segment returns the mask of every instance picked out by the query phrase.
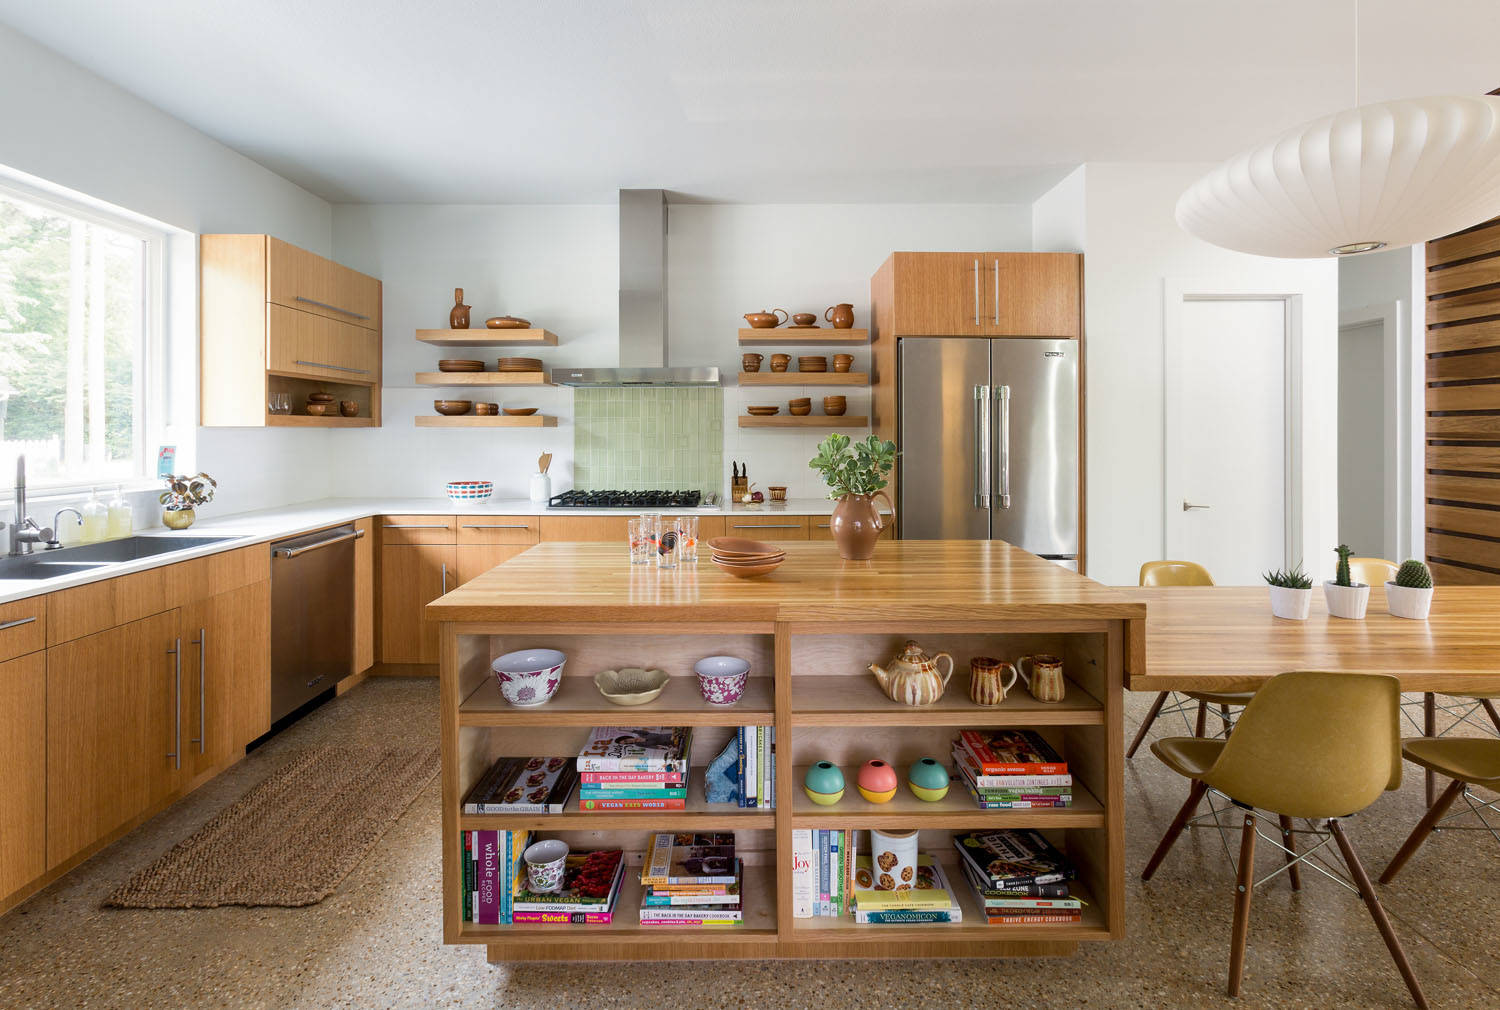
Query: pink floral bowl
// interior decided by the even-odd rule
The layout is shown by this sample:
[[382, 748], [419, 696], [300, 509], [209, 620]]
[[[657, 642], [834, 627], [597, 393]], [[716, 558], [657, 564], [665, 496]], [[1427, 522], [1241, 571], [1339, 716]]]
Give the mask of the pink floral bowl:
[[727, 656], [713, 656], [698, 661], [694, 666], [702, 696], [709, 703], [719, 705], [733, 705], [741, 699], [748, 679], [750, 664], [739, 658]]
[[544, 704], [553, 697], [559, 687], [566, 658], [565, 654], [555, 649], [529, 649], [503, 655], [491, 663], [502, 694], [507, 701], [516, 707], [530, 707]]

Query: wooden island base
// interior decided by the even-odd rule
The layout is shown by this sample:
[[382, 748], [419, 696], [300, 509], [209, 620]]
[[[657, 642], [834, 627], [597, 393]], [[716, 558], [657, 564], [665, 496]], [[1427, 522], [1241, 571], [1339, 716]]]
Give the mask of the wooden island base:
[[[484, 945], [490, 962], [670, 959], [1063, 956], [1080, 942], [1120, 938], [1124, 932], [1122, 691], [1127, 637], [1141, 634], [1146, 606], [1001, 542], [884, 542], [872, 562], [841, 562], [831, 543], [788, 543], [786, 563], [764, 579], [735, 581], [704, 560], [672, 571], [631, 565], [622, 546], [555, 543], [536, 546], [428, 605], [428, 619], [441, 622], [444, 942]], [[545, 816], [462, 815], [462, 798], [479, 775], [500, 755], [575, 755], [591, 727], [601, 725], [695, 726], [688, 803], [683, 811], [582, 813], [574, 798], [562, 814]], [[918, 828], [921, 850], [938, 857], [964, 910], [964, 922], [927, 925], [859, 925], [849, 919], [792, 917], [791, 833], [794, 828]], [[527, 829], [568, 840], [575, 848], [620, 847], [630, 863], [612, 924], [592, 926], [476, 925], [462, 921], [460, 830]], [[888, 761], [901, 772], [923, 755], [950, 764], [950, 743], [961, 728], [1032, 727], [1062, 753], [1075, 780], [1072, 807], [1029, 810], [980, 810], [959, 782], [936, 804], [919, 800], [903, 785], [885, 805], [867, 802], [853, 788], [858, 767], [872, 757]], [[1079, 874], [1073, 891], [1087, 902], [1081, 923], [986, 925], [955, 861], [954, 832], [999, 827], [1039, 828], [1073, 860]], [[733, 830], [744, 863], [744, 923], [735, 927], [641, 927], [636, 869], [651, 832], [660, 830]], [[772, 810], [705, 803], [702, 770], [742, 724], [775, 727], [777, 806]], [[1067, 696], [1060, 704], [1038, 703], [1020, 683], [1001, 706], [984, 708], [969, 701], [969, 659], [983, 654], [1012, 661], [1029, 653], [1056, 653], [1066, 662]], [[955, 674], [938, 703], [916, 709], [889, 700], [865, 668], [888, 660], [908, 638], [955, 657]], [[526, 647], [559, 648], [569, 657], [557, 695], [538, 708], [513, 708], [501, 698], [488, 664], [498, 655]], [[674, 678], [659, 698], [641, 707], [614, 707], [593, 686], [594, 673], [624, 666], [660, 667]], [[741, 701], [730, 707], [709, 706], [697, 692], [693, 662], [720, 653], [749, 660], [752, 678]], [[831, 808], [814, 805], [800, 789], [806, 766], [825, 758], [841, 766], [849, 783], [845, 797]]]

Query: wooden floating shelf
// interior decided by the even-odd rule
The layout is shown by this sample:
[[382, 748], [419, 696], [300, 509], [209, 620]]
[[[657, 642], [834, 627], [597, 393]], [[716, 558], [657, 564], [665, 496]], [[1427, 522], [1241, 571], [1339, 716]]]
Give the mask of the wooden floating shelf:
[[438, 346], [461, 347], [512, 346], [516, 345], [555, 346], [558, 342], [557, 335], [547, 330], [538, 328], [522, 329], [491, 329], [482, 327], [464, 330], [442, 329], [416, 329], [416, 340]]
[[509, 416], [505, 415], [487, 416], [470, 414], [455, 416], [433, 415], [420, 415], [415, 418], [416, 426], [438, 428], [461, 427], [556, 427], [558, 418], [549, 415]]
[[791, 722], [795, 726], [951, 726], [955, 727], [1012, 726], [1104, 725], [1104, 705], [1070, 680], [1063, 701], [1056, 703], [1038, 702], [1019, 683], [1001, 705], [990, 707], [976, 705], [969, 699], [968, 674], [960, 673], [937, 702], [924, 706], [909, 706], [891, 701], [871, 676], [794, 676], [792, 684]]
[[611, 830], [631, 828], [658, 830], [679, 830], [705, 828], [772, 828], [775, 824], [775, 809], [743, 808], [733, 803], [707, 803], [704, 799], [704, 767], [691, 768], [685, 808], [681, 810], [636, 810], [597, 812], [580, 812], [577, 792], [568, 800], [564, 813], [557, 814], [520, 815], [516, 814], [491, 815], [459, 814], [459, 828], [477, 830], [493, 829], [558, 831], [563, 830]]
[[870, 343], [868, 329], [853, 328], [845, 329], [836, 329], [829, 327], [818, 327], [807, 329], [795, 329], [787, 327], [764, 328], [740, 328], [738, 340], [741, 345], [841, 345]]
[[371, 427], [378, 426], [378, 422], [370, 417], [345, 417], [341, 415], [324, 416], [288, 414], [267, 414], [265, 422], [267, 426], [346, 428]]
[[782, 387], [811, 386], [869, 386], [869, 373], [861, 372], [775, 372], [743, 372], [739, 372], [739, 384], [743, 386]]
[[731, 706], [712, 705], [703, 699], [695, 676], [673, 676], [659, 697], [643, 706], [621, 707], [610, 702], [599, 693], [590, 676], [564, 676], [555, 696], [542, 706], [517, 708], [505, 701], [493, 679], [483, 682], [459, 707], [459, 726], [584, 726], [613, 725], [625, 717], [650, 716], [650, 725], [708, 725], [719, 726], [772, 725], [774, 721], [774, 677], [767, 676], [749, 677], [742, 700]]
[[868, 417], [856, 415], [833, 416], [823, 415], [806, 415], [800, 416], [780, 414], [768, 416], [741, 415], [738, 419], [738, 426], [742, 428], [789, 428], [868, 427]]
[[415, 380], [418, 385], [435, 386], [552, 386], [545, 372], [483, 372], [424, 372], [416, 373]]
[[885, 803], [870, 803], [858, 793], [854, 781], [855, 768], [848, 769], [845, 797], [833, 806], [821, 806], [814, 803], [801, 788], [807, 771], [806, 766], [794, 768], [793, 825], [797, 827], [902, 829], [907, 828], [946, 828], [955, 829], [985, 827], [1101, 828], [1106, 825], [1103, 805], [1074, 776], [1073, 803], [1070, 807], [1026, 809], [984, 809], [977, 806], [960, 779], [952, 782], [949, 793], [940, 801], [930, 802], [916, 798], [903, 779], [894, 797]]

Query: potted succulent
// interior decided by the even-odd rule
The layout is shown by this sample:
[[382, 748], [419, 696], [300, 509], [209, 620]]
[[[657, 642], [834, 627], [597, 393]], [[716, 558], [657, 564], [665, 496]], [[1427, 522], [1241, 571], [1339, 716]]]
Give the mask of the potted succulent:
[[1352, 583], [1350, 575], [1349, 557], [1353, 553], [1350, 547], [1340, 544], [1335, 550], [1339, 557], [1335, 580], [1323, 582], [1326, 604], [1331, 615], [1340, 618], [1359, 620], [1364, 618], [1368, 602], [1369, 586], [1362, 583]]
[[1409, 559], [1400, 566], [1395, 580], [1385, 582], [1386, 595], [1389, 614], [1399, 618], [1425, 620], [1428, 616], [1434, 590], [1430, 570], [1421, 560]]
[[174, 475], [164, 478], [168, 490], [159, 494], [159, 502], [163, 505], [162, 523], [169, 528], [179, 530], [190, 528], [195, 519], [195, 507], [213, 500], [217, 482], [208, 474], [201, 472], [191, 477]]
[[894, 507], [883, 491], [888, 485], [897, 452], [895, 444], [872, 435], [860, 442], [852, 442], [846, 434], [834, 433], [819, 444], [817, 454], [808, 465], [819, 472], [830, 489], [829, 497], [837, 502], [830, 517], [830, 529], [842, 558], [849, 560], [867, 560], [873, 556], [876, 541], [886, 525], [874, 503], [876, 497], [883, 499], [894, 514]]
[[1312, 581], [1299, 564], [1289, 570], [1280, 569], [1265, 573], [1263, 577], [1270, 587], [1270, 600], [1273, 616], [1293, 620], [1306, 620], [1309, 616], [1312, 593]]

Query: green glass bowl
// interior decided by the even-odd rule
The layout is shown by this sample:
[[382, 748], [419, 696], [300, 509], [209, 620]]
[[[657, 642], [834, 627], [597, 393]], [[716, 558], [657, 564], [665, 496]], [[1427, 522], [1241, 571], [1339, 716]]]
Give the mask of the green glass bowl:
[[908, 786], [919, 799], [930, 802], [938, 802], [946, 796], [950, 787], [949, 771], [941, 762], [929, 757], [924, 757], [913, 763], [908, 770]]

